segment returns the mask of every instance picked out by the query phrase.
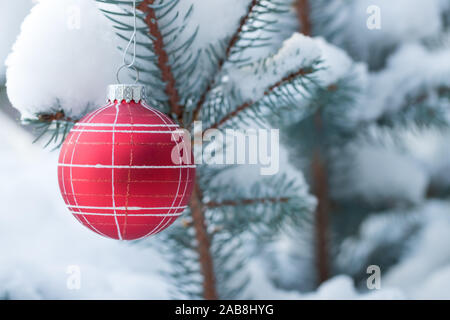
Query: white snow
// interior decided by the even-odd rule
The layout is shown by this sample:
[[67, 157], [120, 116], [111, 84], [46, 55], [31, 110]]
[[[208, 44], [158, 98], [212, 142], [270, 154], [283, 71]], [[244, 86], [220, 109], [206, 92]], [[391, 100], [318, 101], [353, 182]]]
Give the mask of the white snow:
[[450, 299], [450, 293], [447, 289], [450, 284], [449, 270], [450, 264], [450, 255], [448, 249], [448, 244], [450, 240], [450, 218], [448, 214], [450, 207], [450, 203], [443, 201], [429, 201], [412, 213], [421, 216], [423, 223], [422, 231], [419, 233], [418, 238], [414, 243], [410, 252], [402, 261], [391, 269], [384, 279], [384, 284], [397, 287], [407, 292], [410, 297], [416, 299]]
[[450, 149], [442, 146], [446, 146], [450, 138], [450, 133], [446, 130], [442, 131], [436, 130], [432, 130], [428, 131], [422, 131], [418, 133], [406, 135], [405, 142], [413, 157], [418, 160], [425, 169], [430, 177], [432, 183], [442, 186], [448, 185], [450, 181]]
[[233, 69], [228, 73], [231, 80], [240, 90], [242, 97], [245, 101], [256, 101], [262, 97], [268, 88], [290, 74], [310, 66], [315, 61], [320, 57], [321, 51], [316, 41], [299, 33], [295, 33], [288, 39], [284, 43], [280, 50], [273, 56], [250, 65], [237, 69]]
[[410, 43], [401, 47], [389, 58], [386, 70], [371, 74], [368, 87], [367, 100], [365, 107], [360, 109], [360, 119], [370, 119], [375, 118], [387, 112], [393, 112], [399, 109], [405, 102], [405, 98], [423, 88], [429, 90], [438, 86], [450, 86], [450, 46], [432, 51], [428, 50], [421, 45], [416, 43]]
[[[255, 63], [236, 69], [230, 69], [228, 74], [231, 80], [240, 90], [242, 97], [245, 101], [256, 101], [263, 96], [265, 91], [271, 86], [275, 84], [287, 76], [309, 66], [320, 58], [321, 62], [321, 69], [312, 76], [322, 85], [326, 86], [336, 82], [344, 76], [349, 74], [355, 64], [345, 51], [335, 46], [328, 43], [322, 37], [314, 38], [308, 37], [298, 33], [294, 33], [290, 38], [284, 41], [282, 46], [278, 52], [266, 59], [262, 59]], [[363, 75], [365, 71], [362, 64], [358, 65], [358, 67]]]
[[261, 271], [260, 263], [254, 262], [251, 264], [252, 275], [250, 283], [246, 290], [248, 295], [254, 299], [297, 300], [394, 300], [405, 299], [405, 295], [401, 290], [387, 286], [379, 290], [360, 292], [355, 287], [353, 281], [350, 277], [344, 275], [340, 275], [330, 279], [322, 284], [316, 291], [308, 293], [301, 293], [294, 291], [288, 291], [279, 289], [273, 286], [268, 280], [266, 275]]
[[405, 299], [404, 294], [400, 290], [393, 288], [385, 288], [381, 290], [374, 290], [369, 292], [361, 293], [355, 289], [353, 281], [350, 277], [343, 275], [337, 276], [327, 281], [320, 286], [317, 291], [304, 297], [305, 299], [326, 300], [356, 300], [360, 299], [369, 300], [392, 300]]
[[[448, 214], [450, 207], [449, 201], [429, 200], [414, 209], [399, 215], [395, 211], [373, 216], [364, 222], [360, 230], [360, 239], [344, 242], [344, 250], [340, 253], [346, 255], [339, 258], [347, 261], [347, 265], [352, 263], [365, 264], [365, 255], [370, 254], [375, 244], [384, 241], [397, 243], [403, 239], [402, 233], [407, 232], [412, 223], [421, 228], [414, 237], [410, 239], [406, 250], [399, 263], [395, 265], [388, 271], [381, 270], [381, 292], [388, 288], [396, 288], [407, 299], [450, 299], [450, 293], [448, 287], [450, 283], [450, 255], [448, 251], [448, 244], [450, 240], [450, 218]], [[348, 260], [353, 254], [352, 261]]]
[[115, 44], [115, 35], [109, 22], [98, 9], [94, 1], [90, 0], [42, 0], [33, 9], [22, 25], [22, 30], [7, 61], [7, 83], [8, 95], [14, 107], [21, 112], [23, 118], [33, 117], [37, 112], [48, 111], [59, 103], [68, 116], [79, 117], [85, 113], [87, 109], [91, 109], [103, 105], [105, 101], [107, 85], [115, 83], [115, 74], [118, 67], [122, 64], [121, 55]]
[[324, 70], [320, 70], [317, 76], [323, 85], [327, 85], [332, 84], [336, 82], [341, 78], [348, 74], [354, 64], [352, 60], [345, 51], [333, 45], [328, 43], [325, 39], [321, 38], [316, 38], [316, 42], [319, 47], [321, 52], [320, 57], [323, 62], [324, 66]]
[[[332, 22], [329, 26], [328, 32], [333, 33], [337, 30], [340, 32], [336, 35], [336, 43], [341, 44], [346, 43], [351, 50], [356, 53], [359, 59], [366, 61], [376, 57], [378, 55], [382, 55], [384, 50], [396, 45], [433, 36], [439, 31], [442, 26], [440, 15], [445, 8], [442, 0], [431, 0], [427, 1], [417, 0], [354, 0], [348, 1], [344, 4], [339, 0], [329, 1], [324, 9], [327, 16], [332, 15]], [[368, 29], [367, 24], [370, 14], [366, 10], [371, 6], [376, 6], [380, 9], [381, 25], [381, 29]]]
[[31, 8], [33, 0], [16, 0], [12, 1], [2, 0], [0, 2], [0, 83], [3, 83], [5, 72], [5, 61], [12, 48], [13, 45], [20, 30], [20, 26], [23, 20]]
[[359, 196], [368, 201], [376, 201], [380, 200], [388, 201], [392, 200], [418, 203], [424, 199], [429, 180], [428, 174], [425, 168], [409, 154], [396, 149], [392, 147], [382, 146], [374, 146], [361, 144], [355, 147], [349, 156], [352, 158], [351, 169], [351, 176], [346, 183], [347, 187], [341, 190], [335, 189], [336, 194], [340, 196]]

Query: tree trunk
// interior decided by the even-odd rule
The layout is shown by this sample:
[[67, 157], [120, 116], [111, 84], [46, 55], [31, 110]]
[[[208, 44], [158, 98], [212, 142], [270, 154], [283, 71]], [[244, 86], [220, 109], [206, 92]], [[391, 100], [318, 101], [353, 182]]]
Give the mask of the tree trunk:
[[[329, 263], [328, 232], [328, 228], [330, 205], [328, 181], [328, 172], [326, 162], [323, 158], [323, 153], [320, 145], [322, 142], [321, 135], [322, 125], [321, 116], [318, 111], [314, 117], [314, 122], [315, 136], [317, 140], [315, 148], [312, 153], [311, 166], [311, 175], [313, 187], [313, 192], [319, 202], [315, 214], [315, 223], [314, 227], [315, 237], [315, 262], [317, 270], [317, 279], [319, 284], [328, 279], [329, 275]], [[301, 31], [304, 35], [311, 36], [312, 30], [312, 25], [310, 19], [309, 0], [296, 0], [296, 8]]]
[[[313, 191], [318, 201], [318, 205], [316, 209], [314, 222], [315, 238], [315, 259], [317, 271], [317, 279], [319, 284], [327, 280], [329, 276], [329, 266], [328, 229], [330, 205], [328, 179], [328, 171], [322, 153], [320, 146], [316, 146], [312, 156], [311, 169], [313, 184]], [[321, 122], [320, 114], [316, 114], [315, 119], [315, 124], [316, 134], [320, 136]], [[318, 142], [320, 143], [320, 137], [319, 137]]]
[[210, 250], [211, 246], [211, 242], [206, 227], [203, 205], [201, 199], [201, 191], [198, 185], [196, 185], [193, 192], [190, 204], [197, 243], [197, 247], [202, 275], [203, 275], [203, 291], [204, 299], [210, 300], [214, 300], [218, 299], [217, 291], [216, 290], [215, 275], [213, 261]]

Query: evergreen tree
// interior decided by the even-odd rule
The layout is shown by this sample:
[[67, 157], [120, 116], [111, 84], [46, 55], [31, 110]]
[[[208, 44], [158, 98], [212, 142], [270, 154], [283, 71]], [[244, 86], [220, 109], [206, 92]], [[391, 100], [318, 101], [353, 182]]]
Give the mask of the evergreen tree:
[[[245, 169], [230, 166], [198, 165], [195, 189], [188, 209], [175, 225], [156, 237], [140, 242], [135, 246], [161, 246], [170, 262], [169, 272], [164, 276], [173, 281], [173, 296], [210, 299], [247, 297], [245, 289], [250, 280], [249, 257], [260, 256], [266, 262], [259, 267], [268, 273], [276, 287], [303, 291], [313, 289], [334, 275], [346, 273], [359, 283], [365, 279], [367, 265], [378, 264], [384, 272], [400, 261], [410, 247], [422, 223], [414, 214], [431, 199], [447, 199], [450, 188], [450, 179], [445, 179], [441, 169], [411, 181], [411, 189], [395, 191], [392, 175], [402, 170], [412, 179], [418, 175], [399, 160], [405, 154], [414, 159], [414, 148], [409, 144], [412, 131], [425, 135], [437, 129], [447, 130], [450, 101], [449, 31], [450, 7], [446, 1], [432, 0], [425, 7], [422, 0], [398, 0], [395, 5], [386, 0], [277, 0], [211, 0], [207, 1], [169, 0], [138, 0], [137, 5], [137, 45], [136, 66], [149, 93], [149, 103], [165, 113], [194, 136], [203, 134], [209, 129], [281, 128], [282, 140], [297, 171], [288, 170], [273, 177], [249, 179]], [[59, 146], [74, 123], [97, 105], [89, 83], [94, 87], [111, 75], [100, 67], [90, 80], [86, 75], [87, 100], [72, 109], [67, 102], [68, 88], [78, 81], [40, 78], [34, 89], [25, 96], [19, 86], [33, 79], [35, 65], [64, 67], [58, 59], [52, 59], [51, 50], [36, 53], [41, 59], [27, 56], [23, 40], [19, 38], [14, 52], [8, 60], [8, 94], [14, 106], [22, 112], [22, 121], [35, 126], [38, 138], [47, 138], [48, 145]], [[90, 12], [83, 22], [91, 34], [81, 34], [92, 39], [89, 45], [116, 49], [131, 58], [125, 48], [134, 29], [132, 1], [118, 0], [95, 0], [98, 8], [83, 0], [84, 9]], [[215, 6], [227, 14], [222, 24], [204, 21]], [[378, 13], [373, 5], [381, 9], [382, 28], [372, 30], [365, 24]], [[81, 48], [77, 57], [85, 50], [95, 62], [89, 66], [90, 73], [103, 57], [93, 48]], [[52, 34], [64, 61], [71, 61], [61, 43], [67, 39]], [[102, 60], [102, 66], [116, 67], [116, 51]], [[90, 10], [94, 7], [114, 28], [98, 22]], [[58, 85], [51, 99], [29, 102]], [[287, 238], [290, 246], [289, 252], [277, 250], [276, 246]], [[57, 0], [50, 0], [62, 16], [67, 8]], [[379, 216], [386, 217], [375, 232], [369, 228]], [[422, 14], [429, 23], [412, 22], [411, 15]], [[195, 131], [194, 121], [202, 121], [202, 132]], [[305, 173], [308, 185], [301, 178], [300, 171]]]

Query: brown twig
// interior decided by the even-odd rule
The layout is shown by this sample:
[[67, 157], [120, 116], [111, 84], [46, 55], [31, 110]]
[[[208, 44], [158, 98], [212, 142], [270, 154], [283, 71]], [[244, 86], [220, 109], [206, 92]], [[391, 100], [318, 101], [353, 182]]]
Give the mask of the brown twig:
[[309, 13], [310, 13], [309, 1], [307, 0], [297, 0], [296, 3], [296, 8], [301, 29], [301, 31], [304, 35], [311, 36], [312, 32], [312, 26]]
[[[330, 209], [330, 203], [328, 185], [328, 174], [326, 162], [324, 161], [321, 148], [318, 145], [313, 152], [313, 156], [311, 160], [311, 170], [313, 182], [313, 190], [314, 194], [318, 200], [318, 205], [315, 214], [315, 256], [318, 278], [318, 282], [321, 283], [328, 279], [329, 275], [328, 250], [328, 217]], [[302, 33], [310, 37], [312, 33], [312, 25], [310, 17], [310, 8], [308, 0], [297, 0], [296, 5], [297, 14]], [[314, 119], [315, 134], [319, 136], [322, 129], [322, 121], [320, 113], [316, 112]], [[330, 86], [329, 91], [335, 88]]]
[[[285, 84], [290, 82], [297, 77], [307, 75], [312, 73], [314, 69], [310, 68], [305, 69], [303, 68], [299, 70], [290, 74], [279, 81], [272, 85], [265, 91], [263, 95], [267, 96], [275, 90], [279, 88]], [[234, 110], [226, 115], [219, 121], [210, 126], [210, 129], [215, 129], [221, 126], [225, 123], [253, 105], [254, 105], [255, 101], [247, 101], [239, 106]]]
[[180, 100], [178, 91], [176, 87], [176, 80], [172, 72], [171, 67], [169, 64], [169, 58], [164, 46], [164, 39], [157, 22], [155, 10], [148, 6], [153, 4], [155, 0], [144, 0], [138, 7], [138, 9], [146, 14], [145, 19], [144, 19], [149, 29], [149, 32], [153, 39], [154, 52], [157, 57], [157, 64], [161, 72], [163, 82], [166, 83], [165, 91], [169, 99], [169, 102], [171, 113], [176, 115], [177, 119], [181, 122], [183, 115], [183, 108], [179, 103]]
[[196, 184], [191, 198], [190, 207], [192, 214], [192, 224], [194, 226], [200, 265], [203, 278], [203, 293], [204, 299], [210, 300], [214, 300], [218, 299], [218, 296], [216, 288], [216, 281], [213, 261], [210, 249], [211, 249], [211, 241], [207, 229], [204, 213], [204, 207], [202, 203], [202, 197], [200, 188], [198, 184]]
[[[329, 276], [328, 249], [328, 217], [330, 209], [330, 205], [328, 185], [328, 174], [326, 164], [322, 159], [322, 155], [320, 148], [316, 148], [313, 153], [311, 168], [313, 180], [313, 192], [318, 200], [318, 203], [315, 214], [315, 221], [314, 225], [315, 233], [315, 260], [317, 268], [318, 282], [321, 283], [327, 280]], [[321, 121], [320, 117], [316, 113], [316, 122]]]
[[42, 122], [47, 122], [60, 121], [71, 122], [76, 123], [78, 120], [68, 117], [66, 117], [64, 111], [57, 111], [59, 112], [51, 113], [42, 113], [37, 116], [39, 121]]
[[291, 199], [287, 197], [284, 197], [280, 198], [267, 198], [245, 199], [241, 199], [237, 201], [231, 200], [222, 201], [220, 202], [212, 201], [205, 203], [205, 206], [211, 209], [229, 206], [249, 205], [256, 204], [277, 203], [285, 203], [287, 202]]
[[230, 39], [227, 46], [224, 57], [218, 61], [217, 69], [215, 74], [210, 80], [205, 90], [201, 95], [199, 100], [193, 113], [193, 119], [197, 120], [202, 107], [205, 102], [208, 95], [213, 88], [215, 84], [215, 80], [217, 76], [221, 71], [225, 63], [229, 58], [234, 47], [239, 40], [239, 37], [244, 27], [248, 21], [251, 13], [256, 5], [258, 4], [258, 0], [252, 0], [247, 11], [246, 15], [241, 18], [240, 23], [238, 28]]

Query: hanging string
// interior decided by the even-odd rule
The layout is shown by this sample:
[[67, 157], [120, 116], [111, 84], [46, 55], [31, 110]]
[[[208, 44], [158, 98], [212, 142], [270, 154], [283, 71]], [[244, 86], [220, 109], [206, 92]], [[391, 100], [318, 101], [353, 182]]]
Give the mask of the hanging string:
[[[123, 62], [122, 66], [119, 67], [116, 74], [116, 78], [118, 83], [121, 84], [121, 82], [119, 78], [120, 72], [121, 70], [125, 68], [132, 69], [136, 72], [136, 78], [135, 82], [136, 84], [139, 80], [139, 73], [138, 69], [134, 66], [136, 59], [136, 51], [137, 39], [136, 41], [137, 33], [137, 27], [136, 0], [133, 0], [133, 32], [129, 41], [124, 51], [123, 56]], [[131, 45], [133, 45], [133, 53], [131, 62], [129, 63], [126, 62], [127, 56], [130, 49]]]

